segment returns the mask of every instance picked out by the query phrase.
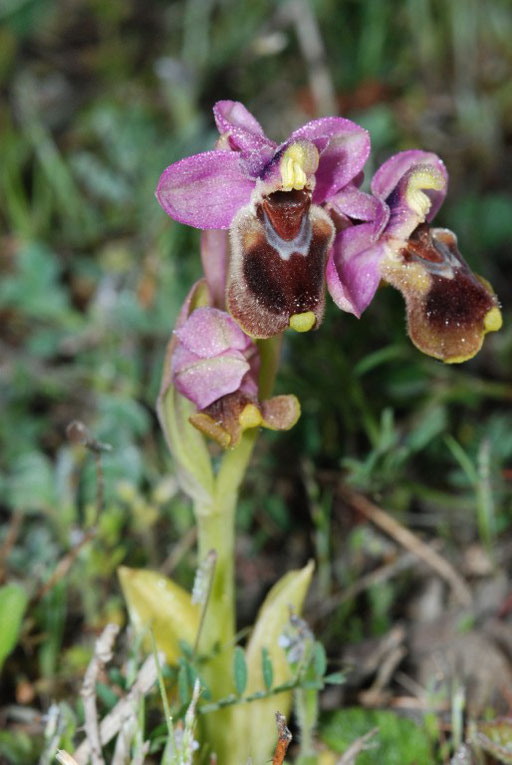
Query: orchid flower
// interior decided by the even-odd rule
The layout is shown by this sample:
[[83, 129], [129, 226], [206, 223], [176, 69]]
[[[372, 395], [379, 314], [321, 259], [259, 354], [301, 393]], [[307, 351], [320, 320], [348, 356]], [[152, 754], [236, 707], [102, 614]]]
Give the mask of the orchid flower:
[[294, 395], [281, 395], [259, 402], [258, 379], [260, 361], [258, 347], [224, 309], [223, 280], [225, 273], [227, 246], [225, 231], [208, 231], [203, 234], [201, 250], [206, 276], [192, 287], [180, 312], [170, 344], [164, 376], [164, 388], [172, 382], [178, 392], [194, 404], [198, 410], [188, 418], [192, 425], [225, 448], [236, 446], [244, 430], [260, 426], [275, 430], [288, 430], [295, 424], [300, 415], [300, 404]]
[[[406, 301], [408, 331], [413, 343], [423, 352], [448, 363], [461, 362], [473, 357], [481, 348], [485, 334], [500, 329], [502, 321], [498, 301], [489, 283], [472, 272], [458, 250], [456, 235], [447, 229], [430, 227], [430, 223], [440, 207], [446, 194], [448, 178], [444, 164], [435, 154], [416, 150], [408, 150], [395, 155], [382, 165], [373, 177], [371, 188], [375, 202], [366, 201], [366, 222], [345, 228], [338, 233], [327, 264], [327, 284], [333, 299], [340, 308], [359, 317], [371, 301], [382, 278], [401, 291]], [[336, 210], [347, 209], [343, 192], [338, 200], [334, 196], [330, 205]]]
[[221, 136], [215, 150], [186, 158], [168, 167], [161, 176], [156, 193], [161, 206], [175, 220], [203, 229], [230, 229], [231, 248], [226, 288], [227, 309], [245, 333], [255, 338], [270, 338], [290, 327], [298, 331], [307, 331], [319, 325], [323, 316], [325, 297], [325, 267], [328, 252], [334, 237], [334, 225], [322, 206], [359, 177], [370, 150], [369, 136], [365, 130], [347, 119], [330, 117], [312, 121], [292, 133], [284, 143], [278, 145], [266, 137], [259, 123], [241, 103], [221, 100], [214, 106], [214, 117]]

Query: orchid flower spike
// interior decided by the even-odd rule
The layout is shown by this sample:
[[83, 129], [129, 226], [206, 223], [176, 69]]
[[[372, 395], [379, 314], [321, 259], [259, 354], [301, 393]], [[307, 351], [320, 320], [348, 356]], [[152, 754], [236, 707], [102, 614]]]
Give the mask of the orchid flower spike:
[[328, 252], [334, 237], [334, 227], [330, 217], [322, 207], [341, 190], [359, 179], [370, 149], [369, 133], [355, 123], [339, 117], [330, 117], [312, 121], [292, 133], [284, 143], [278, 145], [266, 137], [259, 123], [241, 103], [221, 100], [214, 106], [214, 114], [220, 137], [216, 149], [184, 159], [168, 167], [161, 176], [156, 193], [161, 206], [175, 220], [203, 229], [229, 229], [231, 248], [226, 287], [227, 309], [245, 333], [254, 338], [269, 338], [291, 327], [299, 332], [318, 327], [323, 317], [325, 298], [325, 267]]
[[[412, 342], [423, 352], [448, 363], [463, 362], [473, 357], [481, 348], [485, 334], [501, 328], [502, 320], [498, 300], [489, 283], [471, 271], [458, 249], [456, 235], [447, 229], [433, 228], [429, 225], [442, 203], [446, 194], [448, 178], [444, 164], [435, 154], [411, 149], [395, 155], [382, 165], [373, 178], [371, 187], [374, 198], [374, 211], [360, 224], [344, 228], [337, 236], [327, 264], [327, 284], [333, 299], [340, 308], [359, 317], [371, 301], [382, 279], [401, 291], [406, 303], [408, 330]], [[334, 209], [342, 207], [345, 201], [343, 192], [339, 201], [335, 197], [331, 202]]]

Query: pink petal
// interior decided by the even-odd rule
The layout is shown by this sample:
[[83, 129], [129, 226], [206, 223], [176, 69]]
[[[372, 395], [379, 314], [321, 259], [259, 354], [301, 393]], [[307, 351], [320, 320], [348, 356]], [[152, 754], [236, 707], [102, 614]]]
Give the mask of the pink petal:
[[242, 103], [233, 101], [225, 100], [216, 103], [213, 109], [217, 127], [221, 135], [227, 136], [231, 148], [239, 152], [245, 161], [248, 172], [252, 177], [256, 178], [272, 157], [277, 145], [266, 137], [260, 124]]
[[166, 213], [179, 222], [203, 229], [221, 229], [228, 228], [233, 217], [240, 208], [249, 202], [254, 183], [243, 171], [238, 153], [228, 151], [211, 151], [186, 158], [169, 166], [161, 176], [156, 193], [157, 199]]
[[222, 397], [238, 390], [244, 376], [249, 371], [249, 365], [241, 353], [235, 351], [228, 354], [211, 359], [199, 358], [185, 348], [178, 346], [175, 351], [172, 359], [173, 375], [174, 384], [179, 392], [194, 403], [199, 409], [203, 409]]
[[431, 166], [441, 173], [445, 180], [444, 190], [439, 191], [429, 190], [428, 194], [432, 201], [432, 205], [427, 216], [427, 221], [432, 220], [442, 204], [446, 195], [448, 182], [448, 176], [446, 168], [443, 162], [436, 154], [419, 150], [408, 150], [399, 153], [388, 159], [377, 171], [372, 179], [371, 188], [374, 195], [383, 200], [387, 199], [397, 186], [404, 176], [418, 166]]
[[362, 170], [370, 151], [370, 138], [367, 131], [352, 121], [338, 117], [326, 117], [308, 123], [290, 135], [287, 144], [299, 140], [308, 140], [315, 144], [320, 154], [319, 166], [316, 175], [316, 185], [313, 196], [313, 201], [318, 204], [330, 199], [333, 195], [356, 177]]
[[226, 230], [212, 229], [201, 232], [201, 245], [200, 247], [202, 264], [208, 286], [212, 295], [214, 305], [222, 310], [225, 306], [225, 296], [227, 272], [227, 268], [229, 253], [229, 244], [228, 233]]
[[209, 287], [205, 279], [203, 278], [194, 283], [188, 293], [178, 315], [175, 325], [175, 330], [176, 330], [183, 326], [190, 314], [195, 309], [198, 304], [205, 307], [211, 303], [211, 296]]
[[383, 253], [382, 246], [373, 243], [373, 225], [369, 223], [364, 223], [344, 230], [338, 234], [328, 260], [326, 275], [328, 289], [334, 301], [342, 310], [352, 313], [359, 318], [371, 301], [376, 291], [380, 281], [379, 264]]
[[242, 103], [230, 100], [220, 100], [214, 105], [213, 110], [216, 124], [220, 134], [232, 131], [235, 128], [244, 130], [260, 137], [265, 137], [264, 132], [260, 124], [257, 120], [247, 109]]
[[330, 205], [338, 212], [350, 218], [361, 221], [371, 221], [375, 220], [379, 206], [378, 200], [373, 196], [362, 191], [352, 184], [349, 184], [343, 189], [330, 199]]
[[379, 238], [385, 229], [388, 223], [390, 216], [390, 209], [388, 205], [384, 202], [380, 200], [376, 199], [377, 204], [375, 217], [373, 222], [374, 228], [374, 237], [375, 241]]
[[250, 348], [252, 341], [239, 327], [235, 321], [226, 313], [215, 308], [205, 307], [193, 311], [185, 323], [175, 332], [180, 344], [199, 358], [210, 359], [229, 351], [245, 351]]

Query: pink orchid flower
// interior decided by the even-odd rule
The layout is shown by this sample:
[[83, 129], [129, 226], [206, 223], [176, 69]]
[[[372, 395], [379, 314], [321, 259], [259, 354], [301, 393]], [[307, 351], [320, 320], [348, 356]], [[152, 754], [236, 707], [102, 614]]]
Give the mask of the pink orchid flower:
[[[500, 329], [502, 321], [498, 301], [489, 283], [472, 272], [458, 250], [456, 235], [447, 229], [433, 228], [429, 225], [445, 199], [448, 177], [444, 164], [435, 154], [411, 149], [394, 155], [375, 173], [371, 186], [375, 202], [364, 201], [359, 191], [358, 203], [367, 213], [366, 222], [345, 228], [338, 233], [327, 264], [327, 284], [331, 295], [339, 307], [359, 317], [372, 300], [381, 280], [388, 282], [401, 291], [405, 299], [409, 334], [414, 344], [425, 353], [449, 363], [462, 362], [474, 356], [481, 348], [485, 334]], [[338, 199], [331, 200], [331, 206], [341, 212], [348, 209], [343, 192]]]
[[334, 237], [334, 227], [329, 216], [322, 207], [345, 187], [355, 188], [354, 180], [359, 179], [370, 149], [369, 136], [364, 129], [347, 119], [330, 117], [312, 121], [292, 133], [284, 143], [278, 145], [266, 137], [258, 122], [240, 102], [220, 101], [214, 107], [215, 120], [221, 135], [216, 149], [184, 159], [168, 167], [161, 176], [156, 193], [161, 206], [175, 220], [203, 229], [230, 229], [231, 248], [226, 287], [227, 309], [247, 335], [257, 338], [267, 338], [283, 332], [288, 326], [301, 332], [317, 327], [322, 320], [325, 300], [325, 266], [328, 252]]

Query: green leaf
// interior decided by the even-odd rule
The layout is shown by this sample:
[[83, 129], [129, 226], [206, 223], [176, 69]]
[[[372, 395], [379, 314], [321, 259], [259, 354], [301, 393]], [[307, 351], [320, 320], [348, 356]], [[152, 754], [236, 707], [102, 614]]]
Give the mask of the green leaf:
[[179, 668], [177, 682], [179, 699], [181, 704], [183, 705], [187, 704], [190, 699], [191, 693], [191, 688], [189, 682], [189, 674], [186, 665], [181, 659]]
[[433, 757], [427, 733], [414, 722], [388, 711], [370, 710], [359, 708], [349, 708], [342, 710], [338, 710], [328, 716], [327, 721], [320, 727], [320, 736], [330, 749], [343, 754], [355, 740], [377, 727], [378, 732], [374, 740], [375, 748], [359, 754], [357, 758], [357, 765], [373, 765], [377, 762], [381, 765], [434, 765], [435, 761]]
[[36, 736], [32, 735], [20, 730], [5, 730], [0, 732], [0, 762], [8, 763], [11, 765], [31, 765], [39, 760], [39, 752], [41, 745], [40, 739]]
[[345, 675], [341, 672], [336, 672], [323, 676], [324, 683], [329, 684], [335, 685], [344, 683], [345, 679]]
[[20, 455], [15, 462], [13, 471], [8, 483], [9, 499], [12, 506], [20, 508], [27, 512], [43, 512], [51, 513], [58, 505], [55, 483], [55, 475], [50, 460], [42, 453], [33, 451]]
[[[245, 652], [246, 663], [248, 668], [247, 695], [262, 690], [265, 686], [262, 669], [262, 650], [266, 648], [273, 672], [273, 679], [275, 687], [292, 680], [291, 671], [284, 650], [279, 643], [280, 637], [289, 620], [290, 609], [299, 616], [312, 577], [314, 566], [313, 562], [309, 562], [303, 569], [290, 571], [277, 582], [268, 594], [260, 610]], [[253, 762], [266, 762], [275, 745], [275, 711], [278, 710], [287, 717], [290, 711], [292, 700], [292, 691], [285, 691], [240, 707], [236, 711], [236, 726], [240, 733], [237, 737], [244, 749], [233, 753], [233, 761], [245, 762], [250, 755]]]
[[326, 671], [327, 665], [327, 659], [325, 650], [323, 645], [319, 642], [315, 641], [313, 648], [312, 663], [313, 668], [316, 678], [322, 679]]
[[261, 653], [262, 671], [262, 675], [265, 688], [267, 691], [271, 689], [273, 682], [273, 670], [272, 663], [269, 656], [268, 648], [264, 646]]
[[240, 646], [237, 646], [234, 651], [233, 664], [233, 671], [235, 688], [238, 696], [242, 696], [247, 685], [248, 674], [244, 651]]
[[181, 654], [179, 641], [184, 641], [191, 645], [195, 642], [199, 626], [200, 610], [198, 606], [192, 604], [189, 594], [171, 580], [153, 571], [120, 567], [118, 572], [122, 590], [127, 604], [131, 622], [137, 631], [142, 634], [147, 633], [149, 652], [151, 645], [148, 632], [152, 628], [158, 649], [165, 652], [169, 664], [176, 664]]
[[0, 620], [0, 671], [6, 658], [15, 647], [18, 639], [23, 617], [28, 601], [28, 597], [24, 588], [16, 583], [7, 584], [0, 588], [0, 613], [2, 617]]
[[[16, 274], [3, 279], [0, 289], [0, 307], [16, 309], [27, 316], [36, 320], [36, 331], [40, 324], [46, 321], [66, 320], [68, 316], [69, 306], [68, 298], [65, 291], [59, 282], [60, 274], [60, 266], [56, 255], [44, 245], [36, 242], [29, 242], [21, 247], [17, 255], [16, 261], [18, 269]], [[52, 299], [47, 299], [50, 294]]]
[[[184, 490], [197, 504], [211, 504], [214, 493], [214, 476], [210, 456], [205, 438], [189, 421], [189, 417], [196, 411], [195, 405], [176, 391], [172, 383], [171, 368], [171, 359], [175, 341], [173, 336], [168, 344], [161, 388], [157, 403], [158, 416], [169, 448], [177, 463], [180, 481]], [[199, 282], [191, 295], [188, 307], [190, 311], [208, 303], [208, 291], [204, 282]]]
[[208, 503], [213, 495], [214, 478], [209, 454], [205, 439], [199, 431], [190, 424], [189, 418], [196, 410], [194, 404], [178, 393], [172, 384], [162, 396], [158, 407], [161, 423], [167, 439], [169, 447], [177, 463], [179, 478], [184, 490], [197, 502]]

